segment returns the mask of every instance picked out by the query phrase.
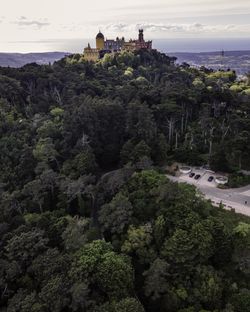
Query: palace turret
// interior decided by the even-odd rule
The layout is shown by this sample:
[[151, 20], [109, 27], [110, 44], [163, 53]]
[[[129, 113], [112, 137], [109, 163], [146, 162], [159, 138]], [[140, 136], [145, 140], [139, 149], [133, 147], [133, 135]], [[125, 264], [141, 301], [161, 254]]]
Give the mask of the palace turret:
[[99, 32], [96, 37], [96, 49], [103, 50], [104, 48], [104, 36], [99, 30]]

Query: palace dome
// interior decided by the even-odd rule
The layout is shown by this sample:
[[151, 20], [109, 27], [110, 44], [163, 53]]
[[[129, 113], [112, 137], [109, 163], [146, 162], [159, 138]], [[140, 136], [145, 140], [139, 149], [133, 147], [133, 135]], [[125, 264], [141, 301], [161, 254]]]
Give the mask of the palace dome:
[[104, 35], [100, 32], [99, 32], [96, 37], [96, 39], [104, 39]]

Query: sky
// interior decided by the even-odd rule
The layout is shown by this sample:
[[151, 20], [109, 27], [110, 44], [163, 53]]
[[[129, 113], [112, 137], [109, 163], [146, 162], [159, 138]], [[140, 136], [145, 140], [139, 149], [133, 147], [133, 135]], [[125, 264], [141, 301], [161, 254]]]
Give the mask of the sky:
[[0, 52], [33, 52], [61, 50], [73, 52], [74, 47], [73, 43], [82, 39], [84, 45], [87, 39], [92, 43], [99, 28], [107, 38], [123, 36], [128, 39], [136, 37], [139, 28], [143, 28], [148, 39], [164, 39], [168, 40], [179, 39], [196, 39], [201, 38], [206, 39], [213, 38], [217, 39], [249, 38], [250, 43], [250, 0], [140, 0], [49, 0], [0, 0]]

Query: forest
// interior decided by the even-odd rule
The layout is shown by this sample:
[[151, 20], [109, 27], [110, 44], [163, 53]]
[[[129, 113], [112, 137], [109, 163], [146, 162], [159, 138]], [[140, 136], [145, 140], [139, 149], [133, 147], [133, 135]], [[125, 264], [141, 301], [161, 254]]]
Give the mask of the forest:
[[51, 65], [39, 65], [32, 63], [19, 68], [0, 67], [0, 311], [7, 312], [204, 312], [250, 312], [250, 218], [213, 206], [193, 186], [173, 183], [166, 177], [164, 168], [175, 161], [192, 165], [209, 165], [213, 169], [234, 175], [234, 182], [240, 170], [250, 170], [250, 76], [240, 80], [234, 71], [214, 71], [204, 67], [197, 69], [186, 64], [176, 65], [176, 58], [154, 51], [129, 52], [107, 55], [97, 63], [86, 62], [80, 54], [71, 55]]

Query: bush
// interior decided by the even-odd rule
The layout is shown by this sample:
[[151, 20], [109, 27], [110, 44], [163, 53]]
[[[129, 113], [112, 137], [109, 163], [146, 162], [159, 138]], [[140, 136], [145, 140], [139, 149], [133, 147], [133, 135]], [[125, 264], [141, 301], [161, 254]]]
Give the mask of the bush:
[[234, 173], [229, 175], [229, 180], [227, 184], [229, 187], [234, 188], [245, 186], [249, 184], [250, 184], [250, 176], [242, 174], [243, 173]]

